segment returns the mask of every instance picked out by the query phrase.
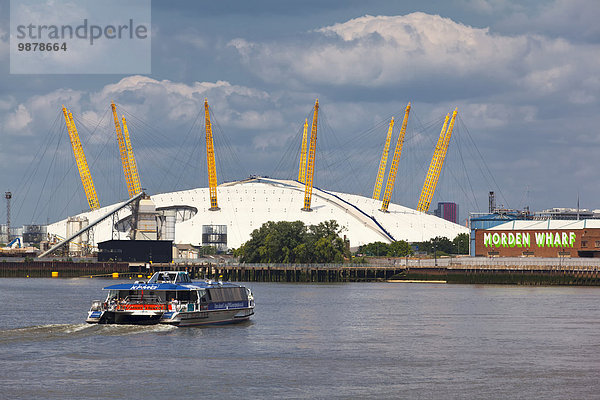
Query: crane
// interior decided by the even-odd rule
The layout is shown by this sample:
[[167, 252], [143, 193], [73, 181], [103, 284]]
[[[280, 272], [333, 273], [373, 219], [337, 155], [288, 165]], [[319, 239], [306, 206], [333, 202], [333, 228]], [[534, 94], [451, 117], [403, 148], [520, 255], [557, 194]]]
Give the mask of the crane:
[[395, 180], [397, 174], [397, 170], [402, 149], [407, 126], [409, 114], [411, 107], [411, 103], [409, 102], [406, 108], [405, 113], [400, 132], [395, 149], [391, 167], [389, 172], [383, 199], [381, 209], [379, 209], [383, 212], [387, 212], [389, 204], [393, 191]]
[[417, 207], [417, 210], [424, 213], [428, 212], [444, 162], [453, 129], [457, 113], [457, 109], [455, 109], [450, 120], [450, 114], [446, 116], [432, 159], [423, 187]]
[[314, 174], [315, 154], [316, 150], [317, 130], [318, 114], [319, 104], [318, 99], [316, 99], [313, 116], [312, 124], [311, 129], [310, 144], [308, 154], [306, 174], [305, 190], [304, 203], [303, 211], [311, 211], [311, 203], [313, 183]]
[[372, 198], [376, 200], [379, 200], [381, 190], [384, 178], [387, 162], [389, 151], [390, 144], [393, 131], [394, 122], [394, 118], [392, 117], [390, 122], [385, 144], [384, 147], [380, 163]]
[[75, 159], [88, 203], [92, 211], [100, 208], [100, 206], [93, 181], [89, 169], [88, 165], [80, 140], [73, 118], [72, 113], [62, 105], [62, 108]]
[[306, 174], [307, 140], [307, 128], [308, 126], [307, 119], [305, 119], [302, 142], [300, 162], [299, 166], [298, 181], [305, 184], [306, 178]]
[[205, 98], [204, 106], [205, 108], [205, 122], [206, 140], [207, 162], [209, 183], [210, 203], [211, 207], [208, 210], [214, 211], [219, 209], [217, 201], [217, 180], [215, 160], [213, 139], [212, 132], [212, 127], [210, 119], [209, 105], [207, 99]]

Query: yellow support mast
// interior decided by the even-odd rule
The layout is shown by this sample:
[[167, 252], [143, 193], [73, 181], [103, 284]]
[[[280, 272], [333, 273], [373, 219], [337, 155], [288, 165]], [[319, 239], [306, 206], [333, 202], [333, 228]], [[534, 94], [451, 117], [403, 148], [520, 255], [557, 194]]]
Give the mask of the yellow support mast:
[[434, 191], [433, 183], [439, 156], [441, 152], [445, 138], [448, 124], [450, 118], [450, 114], [447, 114], [435, 148], [434, 152], [423, 187], [417, 207], [417, 210], [423, 212], [427, 212], [428, 208], [426, 205], [428, 199], [433, 197], [433, 189]]
[[317, 98], [315, 103], [311, 130], [310, 143], [308, 154], [306, 177], [305, 189], [304, 204], [303, 211], [311, 211], [311, 203], [313, 184], [314, 173], [315, 155], [316, 150], [317, 130], [318, 115], [319, 103]]
[[80, 140], [73, 118], [72, 113], [63, 106], [62, 109], [70, 139], [75, 159], [88, 203], [92, 211], [100, 208], [100, 206], [93, 181], [89, 169], [87, 162]]
[[306, 183], [306, 178], [307, 144], [307, 130], [308, 126], [307, 119], [305, 119], [302, 142], [300, 162], [299, 166], [298, 181], [302, 183]]
[[136, 160], [133, 152], [128, 129], [126, 122], [125, 116], [123, 114], [122, 118], [123, 132], [123, 137], [125, 142], [127, 153], [129, 168], [131, 176], [132, 186], [132, 190], [127, 189], [130, 193], [130, 198], [142, 191], [141, 184], [139, 177]]
[[211, 206], [208, 210], [214, 211], [219, 209], [217, 201], [217, 181], [215, 160], [213, 139], [212, 132], [212, 127], [210, 119], [209, 105], [207, 100], [205, 97], [205, 122], [206, 140], [207, 162], [209, 183], [210, 201]]
[[127, 149], [116, 110], [116, 106], [114, 102], [111, 102], [111, 105], [116, 133], [118, 142], [122, 165], [128, 191], [129, 198], [133, 197], [136, 193], [135, 192], [133, 180], [130, 167]]
[[[432, 159], [423, 187], [417, 208], [418, 211], [426, 213], [429, 209], [431, 201], [432, 201], [445, 159], [447, 152], [457, 113], [457, 109], [455, 109], [450, 120], [449, 113], [446, 117]], [[450, 121], [448, 125], [449, 118]]]
[[390, 122], [385, 144], [380, 163], [372, 198], [379, 201], [382, 186], [385, 174], [386, 167], [390, 144], [393, 131], [394, 122], [394, 118], [392, 117]]
[[402, 149], [407, 126], [411, 103], [409, 102], [407, 106], [405, 111], [405, 115], [402, 123], [401, 130], [397, 142], [392, 162], [390, 169], [382, 203], [380, 211], [387, 212], [393, 191], [395, 181], [400, 157]]

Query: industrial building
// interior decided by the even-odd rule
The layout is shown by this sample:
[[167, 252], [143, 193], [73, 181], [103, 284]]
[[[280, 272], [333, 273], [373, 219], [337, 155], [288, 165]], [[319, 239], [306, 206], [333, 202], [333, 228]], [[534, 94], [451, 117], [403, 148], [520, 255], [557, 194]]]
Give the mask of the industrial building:
[[474, 230], [472, 234], [473, 241], [471, 250], [473, 256], [513, 257], [600, 257], [600, 219], [586, 219], [584, 220], [514, 220], [485, 229]]
[[172, 260], [172, 241], [142, 240], [110, 240], [98, 243], [98, 262], [114, 262], [147, 263], [155, 262], [162, 263], [170, 263]]

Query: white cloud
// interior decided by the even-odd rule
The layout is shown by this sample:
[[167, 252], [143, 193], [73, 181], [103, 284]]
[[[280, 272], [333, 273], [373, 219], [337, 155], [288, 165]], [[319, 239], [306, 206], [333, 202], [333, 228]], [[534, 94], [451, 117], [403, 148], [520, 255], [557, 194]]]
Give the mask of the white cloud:
[[[67, 89], [59, 89], [46, 94], [33, 96], [17, 106], [12, 97], [0, 98], [0, 119], [4, 110], [5, 128], [16, 134], [27, 133], [32, 124], [39, 132], [46, 131], [63, 105], [71, 110], [76, 118], [81, 118], [92, 128], [105, 116], [111, 101], [115, 101], [118, 107], [119, 116], [126, 112], [154, 126], [165, 125], [171, 126], [176, 133], [180, 127], [188, 127], [201, 114], [203, 121], [204, 99], [208, 98], [209, 104], [217, 123], [233, 135], [244, 129], [277, 129], [283, 126], [284, 120], [274, 101], [266, 92], [243, 86], [233, 85], [227, 81], [183, 83], [166, 80], [158, 80], [143, 76], [134, 75], [124, 78], [113, 84], [108, 84], [97, 92], [90, 92]], [[103, 139], [97, 137], [93, 141], [103, 143]], [[113, 134], [109, 130], [104, 134]], [[106, 125], [111, 126], [105, 118]]]
[[301, 41], [293, 43], [272, 42], [266, 43], [254, 43], [241, 39], [232, 40], [229, 44], [236, 48], [250, 69], [266, 81], [281, 83], [292, 80], [316, 84], [378, 88], [435, 81], [461, 82], [468, 87], [472, 85], [521, 88], [541, 96], [563, 90], [581, 91], [580, 78], [600, 69], [600, 46], [574, 44], [562, 39], [555, 39], [533, 34], [506, 36], [493, 33], [487, 28], [475, 28], [440, 16], [417, 12], [401, 16], [365, 16], [318, 29]]
[[226, 127], [245, 127], [254, 128], [258, 121], [265, 126], [279, 125], [282, 120], [281, 116], [275, 111], [263, 109], [265, 104], [269, 104], [274, 107], [272, 100], [266, 92], [243, 86], [233, 85], [227, 81], [207, 82], [196, 82], [192, 84], [188, 84], [166, 80], [159, 81], [154, 79], [142, 76], [132, 76], [123, 79], [117, 83], [105, 86], [94, 99], [97, 109], [113, 100], [120, 104], [130, 112], [146, 120], [154, 120], [158, 114], [167, 120], [179, 123], [191, 123], [204, 108], [204, 99], [208, 97], [209, 105], [212, 110], [218, 110], [217, 120]]
[[14, 132], [20, 131], [22, 133], [29, 133], [27, 128], [32, 121], [32, 117], [27, 109], [23, 104], [19, 104], [14, 112], [10, 113], [6, 118], [4, 125], [7, 130]]
[[11, 109], [12, 108], [16, 105], [16, 100], [13, 96], [5, 95], [1, 97], [0, 98], [0, 112], [6, 111]]

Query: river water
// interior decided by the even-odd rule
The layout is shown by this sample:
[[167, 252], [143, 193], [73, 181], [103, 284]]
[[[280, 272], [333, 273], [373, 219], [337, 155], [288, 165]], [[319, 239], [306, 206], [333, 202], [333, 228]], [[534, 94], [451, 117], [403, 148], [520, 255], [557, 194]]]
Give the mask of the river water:
[[587, 399], [600, 398], [600, 288], [497, 286], [389, 283], [308, 284], [248, 283], [256, 298], [256, 313], [251, 322], [236, 325], [198, 328], [178, 328], [166, 326], [90, 326], [83, 322], [92, 299], [101, 299], [101, 287], [115, 282], [89, 279], [0, 279], [0, 399], [108, 399], [233, 398], [256, 399], [270, 398], [327, 399], [333, 398], [512, 399], [541, 398]]

